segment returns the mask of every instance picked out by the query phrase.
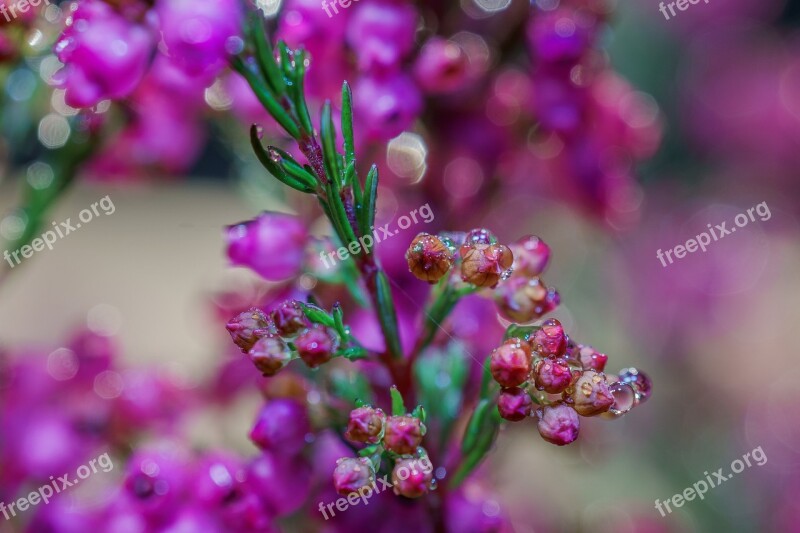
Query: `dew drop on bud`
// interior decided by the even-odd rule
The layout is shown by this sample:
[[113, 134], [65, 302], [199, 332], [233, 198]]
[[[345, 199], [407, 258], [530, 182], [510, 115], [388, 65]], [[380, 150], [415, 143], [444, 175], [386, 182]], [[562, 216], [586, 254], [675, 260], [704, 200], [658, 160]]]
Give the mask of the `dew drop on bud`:
[[635, 401], [638, 406], [639, 403], [643, 403], [651, 396], [652, 383], [649, 377], [644, 373], [635, 368], [632, 367], [621, 370], [619, 374], [619, 378], [620, 382], [626, 383], [630, 384], [636, 393], [636, 397]]
[[619, 418], [631, 410], [636, 404], [636, 400], [637, 394], [633, 387], [628, 383], [619, 381], [610, 385], [609, 390], [614, 398], [614, 402], [608, 410], [608, 418]]
[[506, 280], [510, 278], [513, 272], [513, 269], [509, 269], [500, 274], [501, 280], [505, 281]]
[[244, 50], [244, 43], [243, 39], [237, 36], [233, 36], [228, 38], [225, 42], [225, 49], [228, 54], [232, 55], [236, 55], [240, 53]]
[[256, 125], [256, 132], [258, 139], [262, 139], [264, 135], [264, 129], [262, 126], [258, 125], [257, 127]]

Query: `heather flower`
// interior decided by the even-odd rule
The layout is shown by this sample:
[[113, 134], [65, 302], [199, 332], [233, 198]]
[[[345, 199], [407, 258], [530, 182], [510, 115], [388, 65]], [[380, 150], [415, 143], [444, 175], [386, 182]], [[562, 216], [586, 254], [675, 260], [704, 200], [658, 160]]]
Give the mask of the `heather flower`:
[[231, 336], [233, 341], [244, 353], [248, 353], [253, 347], [259, 339], [269, 333], [269, 322], [264, 312], [256, 308], [252, 308], [249, 310], [241, 313], [232, 319], [227, 323], [226, 328]]
[[567, 339], [562, 324], [556, 319], [548, 319], [542, 323], [541, 328], [535, 332], [531, 340], [532, 350], [544, 357], [560, 357], [566, 353], [567, 345]]
[[577, 350], [579, 360], [585, 370], [593, 370], [597, 372], [601, 372], [604, 370], [608, 357], [608, 356], [599, 352], [590, 346], [584, 345], [578, 345]]
[[417, 13], [415, 8], [408, 4], [376, 0], [358, 6], [348, 24], [347, 33], [348, 43], [357, 56], [359, 69], [363, 71], [374, 70], [385, 70], [395, 68], [412, 51], [417, 23]]
[[292, 336], [310, 326], [311, 325], [304, 313], [299, 302], [293, 300], [289, 300], [282, 303], [273, 311], [270, 316], [279, 334], [283, 336]]
[[202, 75], [212, 78], [226, 65], [228, 53], [236, 53], [236, 44], [241, 42], [239, 35], [243, 18], [240, 3], [234, 0], [216, 0], [205, 2], [195, 2], [191, 0], [160, 0], [157, 6], [161, 31], [167, 54], [190, 75]]
[[543, 273], [549, 262], [551, 252], [549, 246], [537, 236], [526, 236], [509, 245], [514, 257], [513, 269], [515, 276], [531, 277], [537, 277]]
[[331, 329], [317, 324], [315, 324], [300, 334], [294, 341], [298, 354], [308, 367], [315, 368], [329, 361], [333, 356], [338, 346], [338, 337]]
[[558, 404], [553, 406], [545, 406], [540, 412], [540, 418], [537, 425], [539, 432], [543, 439], [555, 445], [562, 446], [570, 443], [576, 440], [579, 432], [579, 418], [575, 410], [564, 404]]
[[394, 487], [395, 494], [401, 495], [410, 498], [417, 498], [428, 492], [430, 488], [433, 475], [433, 467], [426, 455], [419, 459], [415, 458], [402, 458], [396, 461], [392, 474], [392, 480]]
[[471, 248], [477, 245], [491, 245], [497, 243], [497, 238], [491, 231], [485, 228], [476, 228], [464, 234], [463, 239], [459, 239], [460, 243], [459, 254], [462, 258], [469, 252]]
[[278, 516], [283, 516], [296, 512], [305, 502], [311, 489], [311, 470], [304, 457], [292, 458], [283, 457], [267, 452], [263, 452], [251, 462], [247, 469], [247, 478], [249, 483], [257, 493], [271, 515]]
[[533, 402], [528, 393], [523, 389], [516, 387], [503, 389], [500, 393], [497, 406], [501, 417], [510, 421], [519, 421], [524, 419], [530, 415]]
[[538, 277], [530, 279], [519, 277], [512, 277], [499, 288], [495, 296], [495, 300], [502, 314], [516, 323], [526, 323], [536, 319], [553, 310], [560, 302], [560, 297], [555, 289], [548, 289]]
[[339, 460], [333, 474], [333, 480], [336, 491], [342, 495], [348, 495], [364, 487], [371, 485], [374, 481], [374, 471], [371, 463], [368, 458], [344, 458]]
[[532, 367], [532, 359], [529, 345], [525, 342], [516, 338], [511, 338], [493, 351], [490, 357], [490, 370], [494, 380], [503, 387], [516, 387], [528, 380]]
[[464, 87], [469, 80], [469, 59], [465, 52], [456, 42], [438, 37], [430, 38], [421, 50], [414, 65], [414, 73], [417, 84], [426, 92], [432, 94], [442, 94], [451, 93]]
[[573, 385], [570, 396], [572, 400], [572, 404], [576, 412], [583, 416], [595, 416], [608, 410], [614, 402], [614, 398], [610, 391], [605, 375], [590, 370], [584, 372]]
[[495, 287], [499, 282], [501, 278], [510, 268], [513, 262], [513, 256], [509, 248], [500, 244], [479, 244], [467, 247], [466, 252], [462, 246], [462, 258], [461, 273], [463, 281], [479, 287]]
[[572, 371], [564, 359], [551, 359], [547, 358], [537, 361], [534, 367], [534, 379], [537, 388], [551, 394], [557, 394], [563, 392], [570, 384], [572, 380]]
[[392, 416], [387, 419], [383, 441], [384, 447], [388, 450], [401, 455], [406, 454], [414, 454], [421, 443], [425, 430], [425, 426], [418, 418], [407, 415], [402, 416]]
[[305, 439], [310, 430], [308, 418], [305, 408], [296, 401], [285, 399], [273, 399], [262, 408], [250, 433], [250, 438], [259, 448], [285, 457], [298, 455], [306, 443]]
[[229, 227], [226, 232], [228, 258], [236, 265], [249, 267], [267, 280], [278, 281], [294, 276], [300, 269], [308, 236], [306, 227], [300, 220], [292, 216], [279, 213], [265, 212], [255, 219]]
[[575, 62], [582, 56], [591, 43], [591, 26], [587, 28], [586, 15], [582, 17], [572, 9], [566, 8], [561, 8], [551, 11], [537, 11], [536, 15], [530, 18], [527, 30], [527, 34], [529, 46], [536, 58], [546, 62]]
[[376, 409], [368, 406], [364, 406], [351, 411], [345, 436], [349, 441], [357, 443], [374, 444], [380, 441], [382, 437], [386, 420], [386, 416], [381, 409]]
[[146, 26], [128, 21], [108, 4], [98, 0], [88, 0], [76, 4], [77, 8], [69, 16], [66, 28], [55, 45], [54, 52], [64, 66], [55, 76], [55, 83], [66, 90], [65, 102], [72, 107], [91, 107], [105, 99], [119, 99], [129, 96], [142, 80], [149, 63], [155, 44], [153, 31]]
[[174, 509], [178, 506], [189, 486], [189, 474], [188, 463], [181, 452], [165, 446], [155, 450], [144, 450], [137, 452], [128, 460], [124, 483], [125, 491], [137, 512], [144, 516], [150, 523], [163, 523], [173, 516]]
[[357, 115], [361, 126], [370, 139], [385, 141], [395, 137], [411, 126], [422, 109], [422, 100], [418, 90], [413, 82], [407, 75], [399, 73], [379, 77], [371, 76], [364, 77], [357, 81], [353, 90]]
[[259, 339], [248, 352], [248, 356], [258, 370], [266, 377], [274, 376], [292, 360], [292, 354], [286, 342], [277, 335], [269, 334]]
[[435, 283], [445, 276], [452, 266], [454, 261], [453, 253], [445, 243], [438, 237], [425, 233], [421, 233], [413, 240], [406, 253], [409, 270], [419, 279], [431, 283]]
[[242, 491], [245, 471], [244, 467], [236, 457], [215, 453], [201, 459], [195, 470], [195, 476], [192, 483], [192, 491], [197, 500], [204, 505], [217, 506], [234, 497], [238, 491]]

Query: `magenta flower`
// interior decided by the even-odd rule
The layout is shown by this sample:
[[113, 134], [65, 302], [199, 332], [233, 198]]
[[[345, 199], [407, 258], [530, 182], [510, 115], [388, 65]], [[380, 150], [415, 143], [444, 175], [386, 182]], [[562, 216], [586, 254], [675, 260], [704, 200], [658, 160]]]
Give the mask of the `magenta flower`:
[[575, 411], [582, 416], [593, 416], [607, 411], [614, 402], [614, 398], [612, 394], [609, 390], [608, 382], [604, 374], [589, 370], [584, 372], [577, 380], [572, 388], [574, 389], [571, 395]]
[[516, 387], [528, 380], [532, 367], [532, 363], [530, 347], [526, 342], [516, 338], [512, 338], [503, 343], [502, 345], [494, 350], [491, 355], [490, 368], [491, 373], [495, 381], [503, 387]]
[[386, 417], [382, 410], [373, 408], [368, 406], [364, 406], [351, 411], [345, 436], [349, 440], [353, 442], [360, 443], [373, 444], [378, 442], [383, 434]]
[[463, 88], [470, 81], [469, 58], [458, 43], [438, 37], [430, 38], [421, 50], [414, 66], [414, 73], [417, 84], [426, 92], [432, 94], [444, 94], [451, 93]]
[[508, 246], [514, 255], [514, 261], [513, 268], [515, 276], [519, 275], [527, 277], [536, 277], [542, 274], [546, 268], [549, 262], [551, 252], [549, 247], [543, 240], [538, 237], [529, 235], [521, 238]]
[[259, 339], [249, 351], [248, 356], [256, 368], [266, 377], [274, 376], [292, 360], [292, 355], [285, 341], [278, 336], [269, 334]]
[[530, 415], [533, 403], [529, 395], [525, 390], [515, 387], [502, 390], [498, 398], [498, 410], [502, 418], [511, 421], [519, 421], [524, 419]]
[[299, 302], [293, 300], [289, 300], [283, 302], [271, 312], [270, 316], [279, 334], [286, 337], [293, 336], [311, 325], [304, 313]]
[[264, 312], [257, 308], [253, 308], [249, 310], [241, 313], [232, 319], [227, 323], [226, 328], [231, 336], [233, 341], [244, 353], [248, 353], [259, 339], [269, 333], [269, 325], [268, 320]]
[[565, 354], [567, 349], [567, 339], [562, 324], [556, 319], [549, 319], [542, 323], [541, 329], [535, 332], [531, 342], [534, 351], [544, 357], [559, 357]]
[[411, 416], [392, 416], [387, 419], [383, 442], [386, 449], [398, 454], [414, 454], [421, 443], [424, 433], [425, 427], [419, 419]]
[[557, 394], [562, 392], [569, 386], [572, 381], [573, 376], [570, 368], [564, 359], [551, 359], [547, 358], [538, 361], [535, 366], [534, 375], [536, 385], [539, 389], [552, 394]]
[[240, 28], [243, 18], [240, 3], [234, 0], [212, 0], [201, 2], [195, 2], [191, 0], [160, 0], [157, 7], [163, 39], [166, 48], [165, 53], [169, 56], [189, 74], [214, 76], [224, 67], [229, 54], [238, 52], [237, 48], [241, 45]]
[[294, 341], [298, 354], [305, 364], [310, 368], [315, 368], [329, 361], [333, 356], [338, 346], [338, 339], [335, 333], [329, 328], [316, 324], [299, 335]]
[[338, 463], [333, 474], [333, 480], [336, 491], [340, 494], [347, 495], [371, 484], [374, 480], [374, 471], [371, 463], [368, 458], [343, 458]]
[[88, 0], [79, 3], [68, 19], [67, 26], [54, 47], [57, 57], [66, 66], [56, 74], [56, 83], [66, 90], [65, 100], [68, 105], [75, 107], [87, 107], [95, 105], [104, 99], [117, 99], [129, 96], [142, 80], [149, 63], [155, 44], [154, 32], [145, 26], [128, 21], [108, 4], [98, 0]]
[[306, 443], [305, 439], [310, 430], [308, 418], [305, 408], [295, 401], [286, 399], [275, 399], [266, 404], [260, 412], [250, 433], [250, 439], [263, 450], [272, 452], [283, 457], [293, 457], [299, 455]]
[[392, 480], [394, 487], [395, 493], [410, 498], [417, 498], [425, 494], [430, 490], [431, 482], [433, 475], [433, 469], [429, 459], [426, 456], [422, 458], [403, 458], [396, 461], [392, 474]]
[[395, 137], [410, 127], [422, 109], [422, 100], [418, 90], [411, 79], [407, 75], [398, 73], [382, 77], [365, 77], [360, 79], [353, 88], [357, 115], [368, 137], [374, 140], [388, 140]]
[[298, 272], [302, 264], [304, 248], [308, 239], [308, 233], [303, 222], [292, 216], [279, 213], [264, 212], [256, 219], [238, 224], [227, 228], [226, 237], [228, 245], [227, 252], [229, 259], [236, 265], [249, 267], [267, 280], [278, 281], [292, 277]]
[[160, 524], [172, 518], [174, 510], [189, 487], [189, 465], [181, 450], [165, 445], [153, 450], [140, 450], [128, 461], [124, 485], [126, 494], [135, 509], [152, 524]]
[[413, 49], [418, 14], [414, 8], [409, 4], [376, 0], [359, 5], [348, 24], [347, 38], [349, 46], [355, 51], [360, 70], [386, 70], [395, 68]]

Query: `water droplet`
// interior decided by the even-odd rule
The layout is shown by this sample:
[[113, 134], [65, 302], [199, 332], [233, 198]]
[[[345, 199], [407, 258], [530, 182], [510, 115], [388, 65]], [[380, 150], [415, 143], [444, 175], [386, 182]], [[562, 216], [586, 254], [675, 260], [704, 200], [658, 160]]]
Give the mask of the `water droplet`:
[[624, 369], [619, 372], [619, 378], [620, 382], [630, 384], [636, 393], [636, 404], [643, 403], [650, 397], [652, 389], [652, 383], [649, 377], [644, 373], [635, 368], [632, 367]]
[[256, 127], [256, 134], [258, 138], [259, 139], [263, 139], [264, 133], [264, 129], [262, 126], [258, 125]]
[[630, 384], [621, 382], [618, 382], [611, 385], [609, 389], [615, 400], [608, 412], [610, 416], [606, 418], [618, 418], [630, 411], [635, 406], [636, 400], [636, 392]]
[[244, 41], [240, 37], [236, 36], [232, 36], [227, 39], [225, 43], [225, 49], [228, 53], [232, 55], [236, 55], [242, 52], [244, 48]]
[[506, 280], [510, 278], [513, 272], [513, 268], [507, 270], [501, 274], [501, 280], [505, 281]]

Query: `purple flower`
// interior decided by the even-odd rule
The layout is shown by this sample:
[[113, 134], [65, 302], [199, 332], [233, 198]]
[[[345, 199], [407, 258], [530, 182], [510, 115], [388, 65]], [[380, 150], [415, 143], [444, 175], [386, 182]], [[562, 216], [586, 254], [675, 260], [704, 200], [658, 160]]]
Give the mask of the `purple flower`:
[[560, 446], [568, 444], [577, 439], [579, 428], [579, 418], [575, 410], [564, 404], [559, 404], [554, 406], [546, 406], [540, 413], [540, 419], [538, 423], [538, 430], [543, 439], [553, 444]]
[[117, 99], [129, 96], [141, 81], [148, 66], [155, 43], [153, 32], [145, 26], [128, 21], [108, 4], [98, 0], [88, 0], [80, 3], [67, 20], [67, 26], [54, 47], [57, 57], [66, 66], [56, 74], [56, 83], [66, 90], [65, 100], [68, 105], [75, 107], [87, 107], [95, 105], [105, 98]]
[[216, 75], [225, 65], [228, 54], [236, 52], [235, 48], [241, 41], [239, 36], [242, 17], [240, 3], [234, 0], [212, 0], [201, 2], [190, 0], [161, 0], [157, 6], [166, 54], [170, 57], [190, 75]]
[[548, 319], [542, 324], [541, 328], [534, 333], [531, 343], [534, 351], [543, 357], [560, 357], [566, 353], [567, 345], [567, 339], [562, 324], [556, 319]]
[[162, 523], [172, 518], [175, 509], [182, 499], [185, 492], [189, 487], [189, 476], [188, 463], [181, 450], [169, 445], [164, 445], [152, 450], [140, 450], [131, 457], [127, 465], [124, 485], [126, 494], [133, 507], [152, 524]]
[[279, 213], [264, 212], [256, 219], [229, 227], [226, 232], [228, 258], [236, 265], [249, 267], [264, 278], [271, 281], [277, 281], [289, 278], [295, 275], [301, 267], [304, 248], [309, 236], [303, 223], [295, 217]]
[[302, 459], [291, 459], [264, 452], [250, 464], [248, 470], [248, 479], [252, 486], [271, 513], [278, 517], [290, 514], [296, 511], [302, 506], [309, 494], [311, 487], [311, 474], [309, 465]]
[[530, 49], [537, 59], [547, 62], [575, 62], [582, 56], [591, 43], [593, 36], [594, 21], [586, 15], [581, 16], [572, 9], [560, 8], [549, 12], [539, 11], [529, 20], [527, 28], [527, 36]]
[[532, 362], [530, 348], [526, 342], [516, 338], [511, 338], [506, 341], [499, 347], [494, 350], [491, 355], [490, 368], [491, 373], [495, 381], [503, 387], [516, 387], [528, 380], [532, 367]]
[[403, 458], [396, 461], [392, 474], [392, 479], [395, 493], [410, 498], [417, 498], [427, 493], [430, 489], [433, 473], [433, 467], [427, 455], [420, 458]]
[[414, 454], [421, 443], [425, 427], [417, 417], [407, 416], [392, 416], [387, 419], [383, 442], [386, 449], [398, 454]]
[[534, 377], [537, 388], [551, 394], [557, 394], [563, 392], [570, 384], [572, 380], [572, 373], [570, 368], [564, 359], [554, 359], [546, 358], [538, 361], [535, 366], [534, 371]]
[[416, 82], [425, 92], [433, 94], [442, 94], [451, 93], [463, 88], [470, 79], [469, 58], [458, 43], [438, 37], [430, 38], [421, 50], [414, 66], [414, 73]]
[[280, 456], [291, 457], [298, 455], [302, 450], [306, 443], [305, 439], [310, 430], [310, 426], [305, 408], [296, 401], [285, 399], [274, 399], [262, 408], [250, 433], [250, 439], [260, 448], [266, 451], [270, 451]]
[[590, 346], [584, 345], [578, 345], [577, 350], [580, 362], [585, 370], [593, 370], [601, 373], [604, 369], [609, 356], [599, 352]]
[[376, 0], [360, 5], [353, 14], [347, 29], [347, 41], [356, 54], [361, 71], [394, 69], [413, 50], [417, 21], [417, 12], [410, 4], [395, 3]]
[[542, 274], [548, 265], [551, 253], [550, 248], [545, 242], [538, 237], [530, 235], [521, 238], [509, 246], [514, 256], [514, 262], [513, 267], [515, 276], [536, 277]]
[[364, 406], [351, 411], [345, 436], [349, 441], [359, 443], [374, 444], [380, 441], [383, 434], [386, 417], [382, 410], [373, 408], [369, 406]]
[[268, 320], [264, 312], [257, 308], [252, 308], [249, 310], [241, 313], [232, 319], [227, 323], [226, 328], [231, 336], [233, 341], [244, 353], [248, 353], [253, 347], [259, 339], [269, 333], [269, 325]]
[[384, 77], [377, 77], [369, 76], [361, 78], [354, 86], [354, 96], [357, 116], [359, 120], [359, 124], [365, 128], [365, 132], [370, 139], [384, 141], [395, 137], [411, 126], [422, 109], [422, 100], [418, 90], [411, 79], [407, 75], [398, 73]]
[[592, 416], [600, 414], [607, 411], [614, 402], [614, 398], [609, 389], [608, 383], [604, 374], [589, 370], [583, 372], [573, 386], [571, 396], [574, 408], [577, 413], [583, 416]]
[[300, 357], [309, 368], [315, 368], [329, 361], [333, 356], [339, 344], [337, 335], [331, 329], [318, 324], [315, 324], [302, 333], [295, 339], [294, 343]]
[[274, 376], [292, 360], [292, 355], [285, 341], [276, 335], [267, 335], [258, 340], [248, 353], [250, 359], [258, 370], [266, 377]]
[[293, 300], [289, 300], [281, 303], [277, 308], [273, 310], [270, 316], [275, 325], [278, 333], [283, 336], [293, 336], [311, 325], [301, 307], [299, 302]]

